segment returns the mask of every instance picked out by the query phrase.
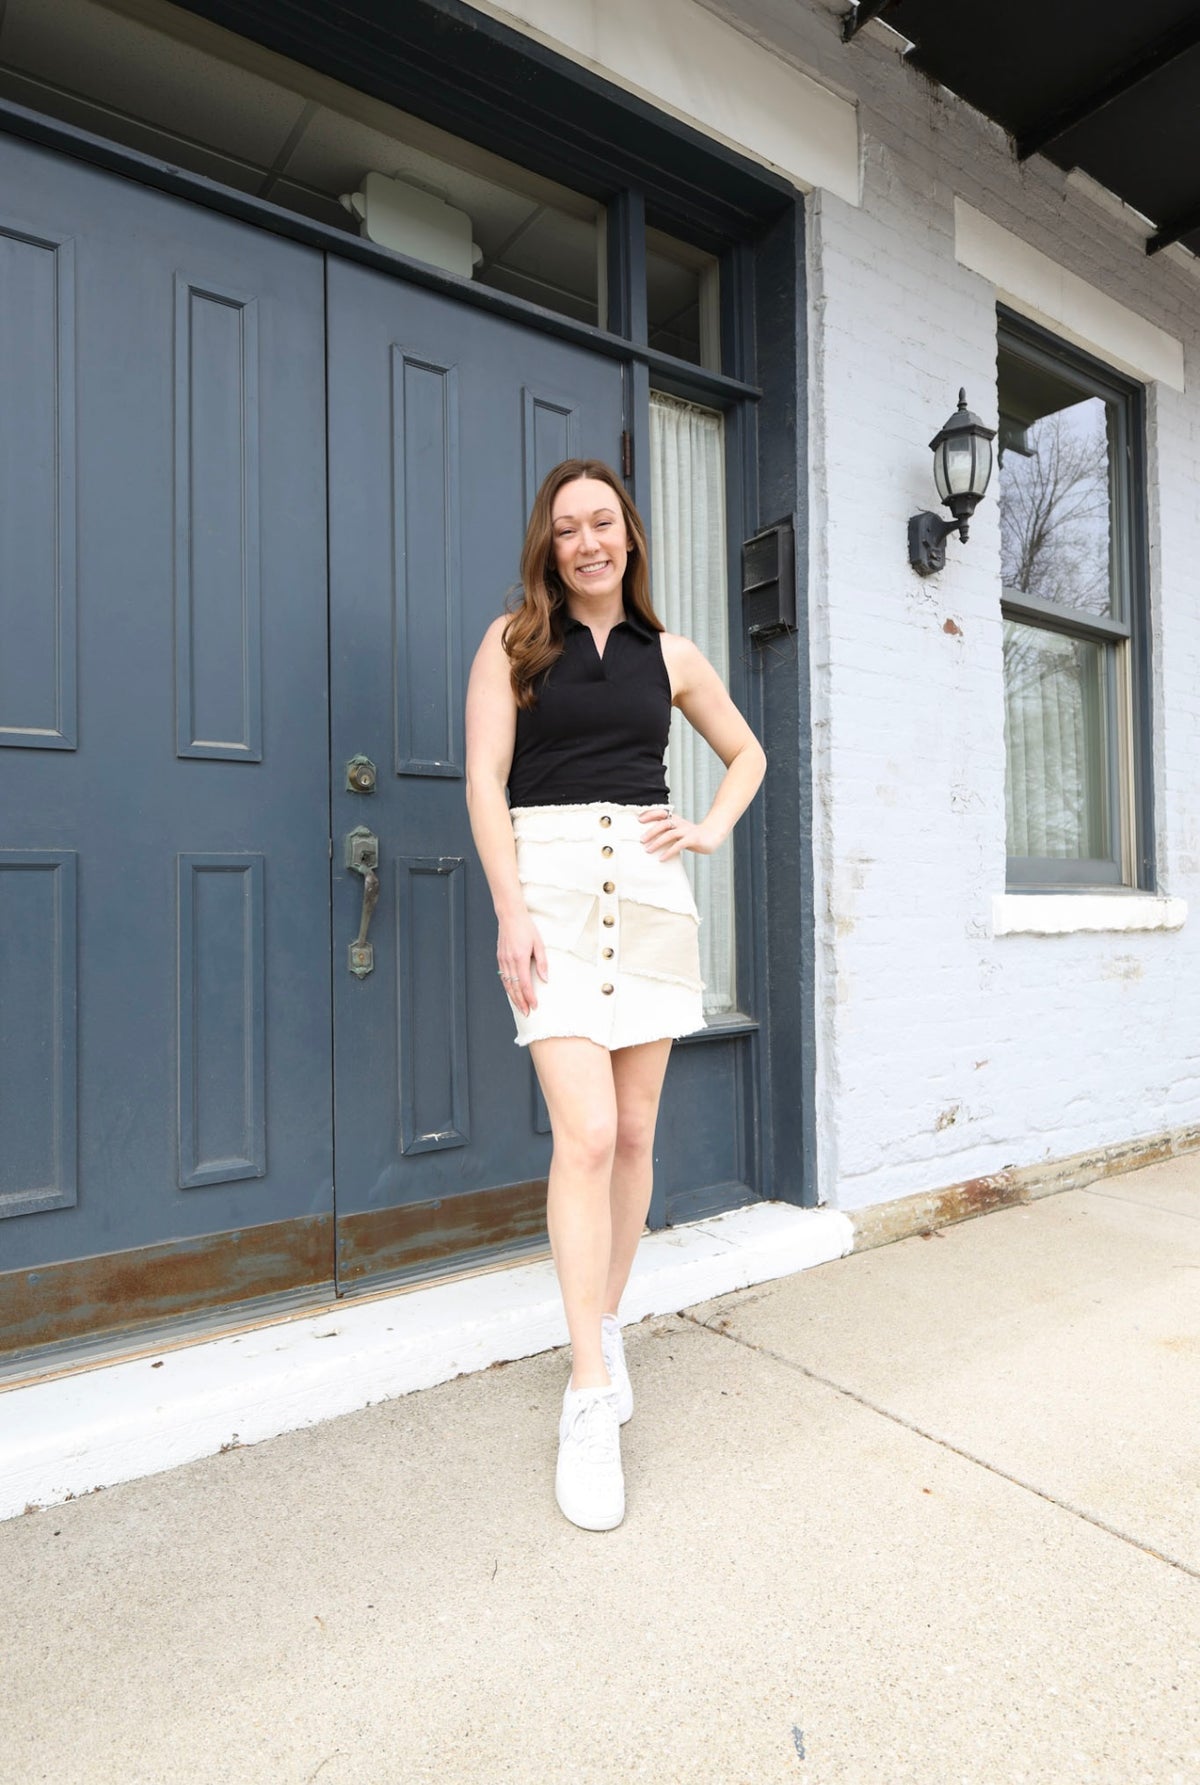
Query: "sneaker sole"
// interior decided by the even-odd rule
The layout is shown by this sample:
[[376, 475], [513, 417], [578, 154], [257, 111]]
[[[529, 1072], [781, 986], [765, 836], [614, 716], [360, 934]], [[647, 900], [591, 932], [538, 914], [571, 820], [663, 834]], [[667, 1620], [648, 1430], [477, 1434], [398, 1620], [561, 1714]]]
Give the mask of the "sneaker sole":
[[617, 1528], [622, 1523], [625, 1513], [624, 1499], [616, 1516], [598, 1519], [595, 1514], [586, 1517], [581, 1511], [573, 1510], [565, 1500], [556, 1482], [556, 1501], [564, 1517], [578, 1528], [594, 1531], [605, 1531]]

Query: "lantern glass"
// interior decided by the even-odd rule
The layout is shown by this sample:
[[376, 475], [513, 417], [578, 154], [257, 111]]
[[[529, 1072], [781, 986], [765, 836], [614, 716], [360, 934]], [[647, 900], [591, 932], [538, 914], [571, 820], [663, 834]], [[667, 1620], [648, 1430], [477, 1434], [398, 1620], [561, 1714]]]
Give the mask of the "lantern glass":
[[976, 458], [973, 488], [975, 494], [981, 498], [987, 489], [993, 466], [993, 445], [990, 439], [977, 437], [975, 442]]
[[944, 503], [952, 496], [970, 494], [979, 499], [985, 492], [991, 475], [993, 460], [991, 441], [971, 432], [964, 432], [940, 442], [934, 456], [934, 477], [939, 496]]
[[939, 495], [943, 502], [953, 496], [969, 493], [972, 487], [972, 475], [974, 459], [971, 435], [960, 434], [943, 441], [934, 455], [934, 476]]

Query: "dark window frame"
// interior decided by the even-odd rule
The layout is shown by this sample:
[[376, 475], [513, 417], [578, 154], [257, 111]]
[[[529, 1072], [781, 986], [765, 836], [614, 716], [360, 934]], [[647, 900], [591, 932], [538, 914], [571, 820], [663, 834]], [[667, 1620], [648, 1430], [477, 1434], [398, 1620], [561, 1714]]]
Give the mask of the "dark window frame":
[[[1114, 553], [1118, 612], [1102, 617], [1005, 588], [1000, 607], [1003, 618], [1099, 645], [1104, 652], [1107, 697], [1111, 719], [1105, 768], [1116, 855], [1096, 860], [1007, 856], [1007, 888], [1011, 892], [1154, 891], [1156, 884], [1152, 792], [1151, 620], [1147, 535], [1146, 400], [1145, 386], [1003, 306], [998, 308], [998, 348], [1081, 386], [1081, 390], [1114, 405], [1117, 422], [1112, 462]], [[1119, 709], [1127, 688], [1129, 717], [1126, 728]]]

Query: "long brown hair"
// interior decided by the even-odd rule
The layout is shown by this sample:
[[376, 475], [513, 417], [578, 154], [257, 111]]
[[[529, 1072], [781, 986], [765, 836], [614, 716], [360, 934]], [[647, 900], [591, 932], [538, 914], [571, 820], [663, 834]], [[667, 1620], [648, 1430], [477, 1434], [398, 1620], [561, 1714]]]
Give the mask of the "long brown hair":
[[556, 567], [553, 531], [553, 504], [563, 486], [584, 478], [604, 482], [615, 492], [628, 533], [629, 551], [623, 582], [624, 603], [657, 631], [665, 630], [651, 606], [646, 534], [641, 517], [614, 471], [602, 461], [575, 458], [561, 462], [546, 475], [537, 493], [527, 528], [521, 561], [521, 594], [501, 637], [510, 662], [512, 684], [518, 707], [532, 708], [536, 701], [536, 681], [562, 654], [567, 613], [566, 592]]

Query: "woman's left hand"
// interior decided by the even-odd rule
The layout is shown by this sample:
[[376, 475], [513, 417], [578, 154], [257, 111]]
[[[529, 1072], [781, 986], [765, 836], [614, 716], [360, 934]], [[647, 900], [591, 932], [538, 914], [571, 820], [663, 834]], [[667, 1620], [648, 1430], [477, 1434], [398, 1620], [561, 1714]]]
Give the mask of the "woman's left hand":
[[706, 829], [662, 808], [652, 808], [639, 814], [639, 821], [645, 828], [643, 844], [648, 851], [664, 861], [672, 859], [686, 849], [699, 854], [711, 854], [718, 846], [721, 839], [713, 837]]

